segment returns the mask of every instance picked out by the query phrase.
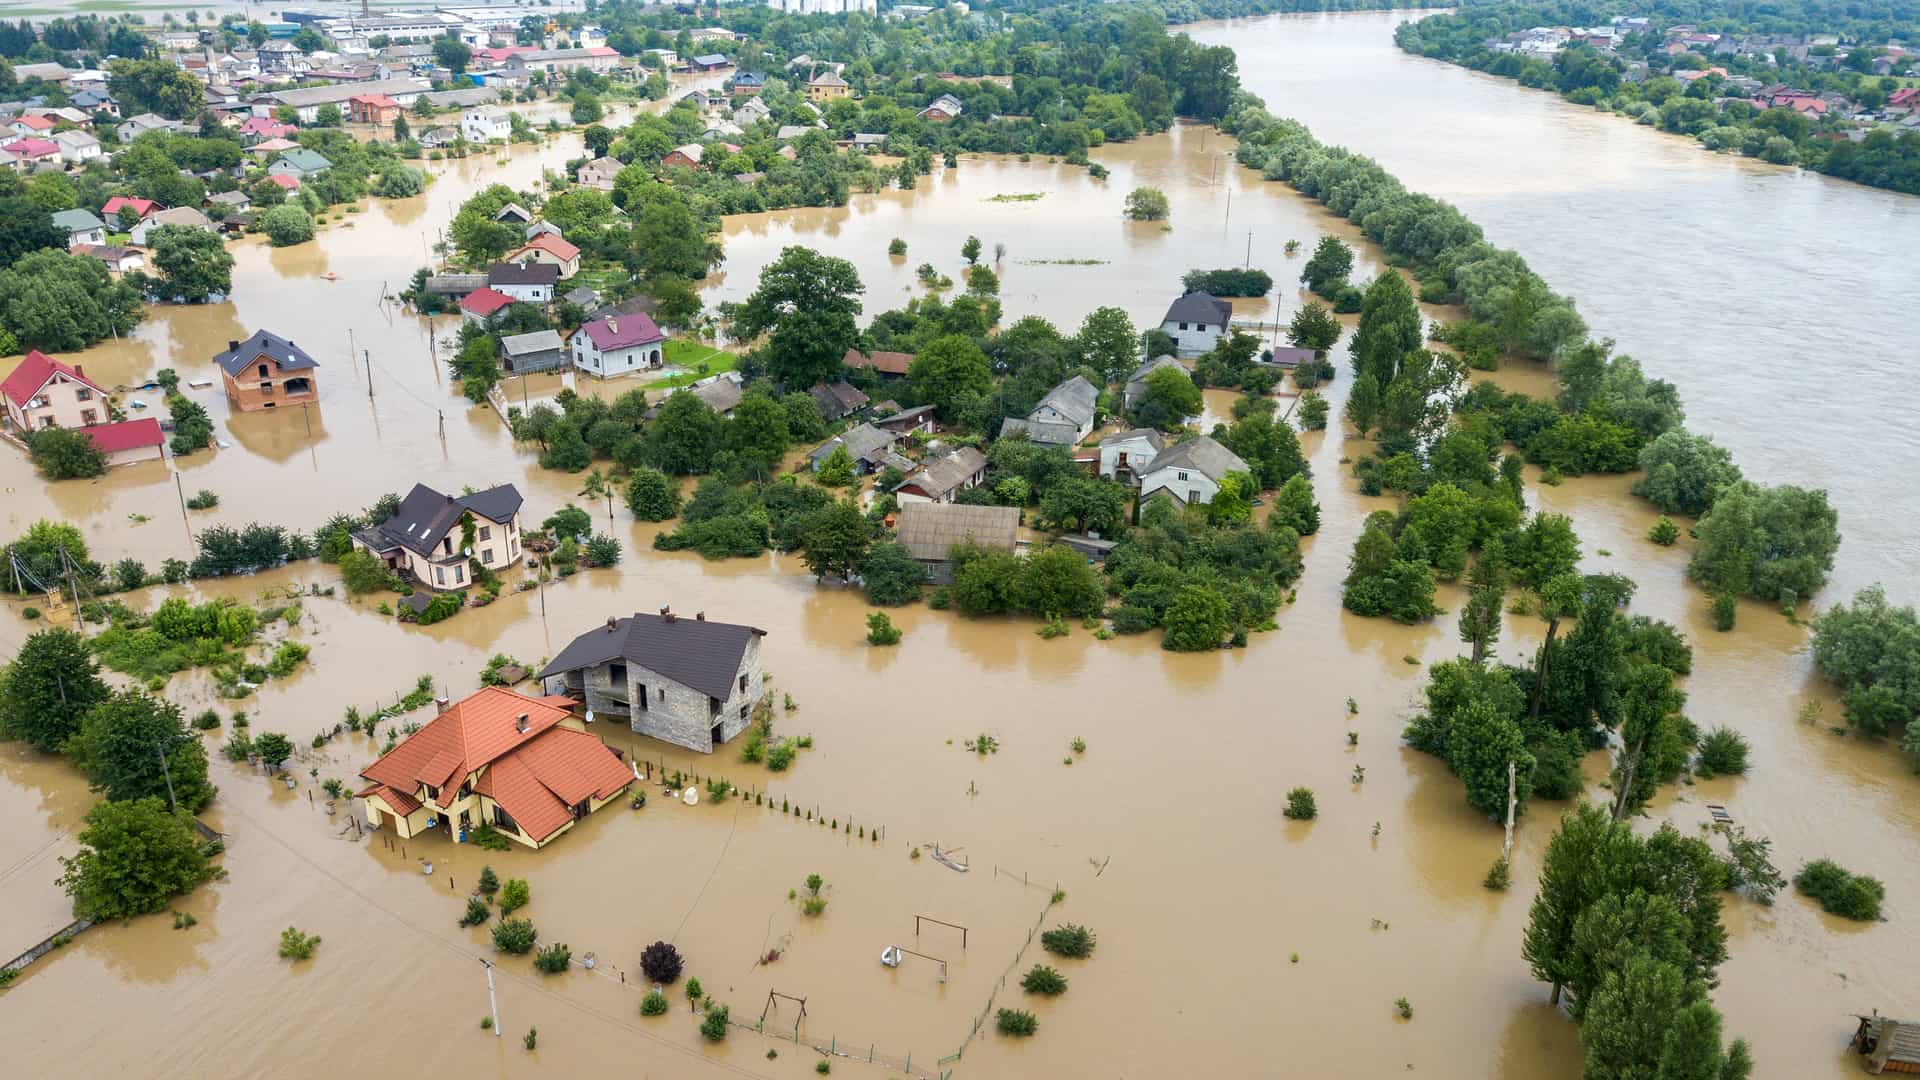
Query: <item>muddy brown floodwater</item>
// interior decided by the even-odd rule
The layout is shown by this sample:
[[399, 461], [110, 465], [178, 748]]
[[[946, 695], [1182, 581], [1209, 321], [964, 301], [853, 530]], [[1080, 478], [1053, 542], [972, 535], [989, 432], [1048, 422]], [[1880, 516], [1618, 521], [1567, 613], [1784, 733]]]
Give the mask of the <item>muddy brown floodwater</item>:
[[[705, 1045], [679, 994], [668, 1017], [641, 1019], [634, 970], [646, 943], [670, 938], [735, 1019], [757, 1020], [771, 990], [807, 997], [802, 1037], [847, 1052], [836, 1073], [880, 1076], [864, 1057], [925, 1076], [1423, 1075], [1568, 1080], [1579, 1074], [1578, 1032], [1550, 1008], [1519, 957], [1520, 932], [1556, 807], [1540, 802], [1520, 825], [1510, 893], [1480, 887], [1501, 833], [1469, 810], [1443, 765], [1398, 743], [1426, 664], [1458, 654], [1452, 617], [1412, 629], [1341, 613], [1338, 584], [1364, 514], [1391, 503], [1359, 496], [1338, 463], [1368, 448], [1337, 430], [1304, 436], [1324, 514], [1294, 603], [1244, 651], [1166, 654], [1151, 637], [1038, 639], [1027, 620], [967, 620], [917, 605], [895, 613], [901, 646], [866, 647], [860, 595], [813, 581], [796, 559], [776, 555], [717, 563], [650, 550], [654, 527], [616, 511], [626, 561], [423, 628], [400, 625], [343, 596], [309, 598], [297, 637], [313, 645], [309, 666], [244, 702], [256, 731], [287, 731], [302, 748], [352, 706], [392, 700], [424, 672], [459, 698], [495, 651], [535, 663], [605, 616], [671, 605], [763, 627], [772, 690], [797, 702], [777, 728], [816, 740], [785, 775], [601, 730], [612, 746], [709, 774], [885, 835], [876, 844], [735, 799], [720, 805], [609, 807], [543, 853], [491, 854], [428, 837], [399, 850], [339, 836], [343, 821], [308, 801], [318, 779], [353, 776], [375, 753], [362, 735], [300, 754], [296, 792], [219, 760], [210, 822], [228, 834], [227, 879], [180, 901], [200, 922], [179, 932], [163, 916], [89, 931], [4, 992], [0, 1035], [33, 1076], [310, 1076], [434, 1070], [512, 1076], [631, 1072], [649, 1076], [810, 1076], [816, 1052], [748, 1031]], [[1644, 544], [1650, 513], [1612, 477], [1529, 488], [1538, 505], [1576, 518], [1591, 568], [1626, 571], [1642, 585], [1634, 609], [1677, 623], [1697, 647], [1689, 715], [1742, 730], [1754, 744], [1752, 774], [1664, 791], [1652, 814], [1697, 831], [1711, 799], [1773, 842], [1783, 868], [1826, 855], [1886, 879], [1889, 922], [1843, 925], [1790, 893], [1770, 910], [1730, 898], [1731, 958], [1716, 996], [1732, 1032], [1754, 1040], [1763, 1078], [1848, 1076], [1845, 1012], [1918, 1009], [1908, 961], [1920, 952], [1920, 798], [1896, 753], [1795, 722], [1802, 701], [1835, 701], [1811, 676], [1803, 630], [1753, 606], [1733, 634], [1713, 634], [1682, 574], [1687, 549]], [[199, 378], [227, 339], [267, 326], [321, 357], [321, 404], [308, 415], [229, 417], [218, 397], [203, 394], [230, 449], [188, 460], [183, 485], [220, 491], [221, 508], [193, 522], [268, 520], [306, 526], [410, 484], [520, 483], [535, 521], [574, 496], [579, 479], [542, 471], [490, 413], [467, 406], [432, 361], [423, 322], [381, 303], [467, 192], [496, 178], [521, 185], [577, 150], [566, 141], [445, 167], [421, 199], [376, 204], [299, 249], [239, 245], [235, 297], [223, 306], [157, 309], [131, 340], [74, 356], [103, 381], [136, 384], [164, 365]], [[1245, 259], [1292, 279], [1280, 242], [1353, 231], [1283, 188], [1227, 166], [1219, 134], [1183, 129], [1099, 152], [1110, 181], [1051, 164], [971, 160], [913, 192], [728, 222], [728, 270], [708, 298], [739, 296], [780, 245], [806, 242], [857, 263], [874, 312], [907, 299], [911, 271], [883, 254], [895, 234], [910, 241], [909, 262], [954, 266], [965, 234], [1007, 243], [1007, 317], [1038, 313], [1066, 326], [1103, 303], [1155, 320], [1182, 270]], [[64, 922], [53, 862], [91, 798], [71, 770], [9, 746], [0, 757], [0, 926], [9, 955]], [[42, 515], [81, 522], [97, 557], [157, 560], [190, 550], [167, 465], [48, 487], [11, 453], [0, 457], [7, 536]], [[540, 938], [597, 955], [599, 968], [543, 978], [522, 958], [498, 964], [503, 1039], [484, 1035], [486, 936], [455, 924], [483, 864], [530, 880]], [[1101, 941], [1092, 960], [1060, 962], [1071, 992], [1035, 1003], [1039, 1036], [1015, 1043], [985, 1030], [951, 1063], [1000, 978], [1041, 958], [1027, 939], [1057, 884], [1067, 895], [1044, 919], [1088, 924]], [[179, 591], [238, 597], [335, 578], [311, 564]], [[1174, 205], [1171, 230], [1121, 224], [1119, 199], [1141, 182], [1163, 187]], [[274, 956], [278, 931], [291, 924], [324, 938], [313, 960], [292, 967]], [[815, 871], [829, 881], [826, 913], [805, 919], [787, 895]], [[1534, 620], [1510, 619], [1497, 653], [1518, 662], [1539, 643]], [[1312, 786], [1323, 810], [1313, 824], [1282, 819], [1284, 790]], [[211, 699], [204, 677], [176, 676], [169, 695], [195, 711]], [[934, 843], [962, 849], [967, 875], [909, 855]], [[946, 983], [929, 962], [877, 963], [889, 943], [946, 959]], [[0, 620], [0, 655], [10, 655], [30, 629], [12, 605]], [[968, 926], [967, 940], [931, 924], [915, 938], [916, 913]], [[765, 1027], [791, 1032], [798, 1008], [782, 1002]], [[961, 745], [984, 732], [1000, 751], [980, 758]], [[1034, 202], [989, 202], [994, 193], [1037, 193]], [[1102, 258], [1094, 267], [1021, 261]]]

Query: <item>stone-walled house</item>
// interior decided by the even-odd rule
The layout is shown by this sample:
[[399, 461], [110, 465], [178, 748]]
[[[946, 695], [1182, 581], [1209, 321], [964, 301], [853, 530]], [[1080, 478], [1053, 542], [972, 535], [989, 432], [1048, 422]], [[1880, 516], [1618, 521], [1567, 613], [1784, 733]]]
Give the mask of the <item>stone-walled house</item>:
[[685, 619], [663, 605], [659, 613], [613, 619], [575, 638], [538, 675], [547, 693], [580, 699], [597, 718], [622, 719], [634, 732], [706, 754], [746, 729], [763, 692], [760, 659], [761, 628], [706, 620], [704, 611]]
[[317, 402], [317, 385], [314, 378], [317, 361], [289, 340], [261, 329], [244, 341], [229, 341], [229, 349], [212, 358], [222, 373], [226, 396], [236, 411], [249, 412]]
[[[352, 533], [352, 543], [382, 559], [391, 568], [436, 591], [456, 590], [469, 586], [468, 558], [477, 559], [486, 569], [499, 571], [522, 559], [519, 515], [524, 499], [515, 487], [508, 483], [460, 497], [448, 496], [422, 484], [415, 484], [393, 517], [380, 524]], [[474, 525], [470, 556], [467, 551], [466, 524], [469, 518]]]
[[360, 772], [369, 785], [355, 793], [363, 800], [368, 822], [376, 829], [390, 825], [402, 840], [437, 831], [456, 843], [465, 843], [483, 824], [526, 847], [539, 849], [566, 832], [574, 823], [623, 795], [635, 779], [632, 767], [587, 730], [584, 721], [571, 713], [569, 701], [531, 697], [503, 687], [486, 687], [443, 712]]

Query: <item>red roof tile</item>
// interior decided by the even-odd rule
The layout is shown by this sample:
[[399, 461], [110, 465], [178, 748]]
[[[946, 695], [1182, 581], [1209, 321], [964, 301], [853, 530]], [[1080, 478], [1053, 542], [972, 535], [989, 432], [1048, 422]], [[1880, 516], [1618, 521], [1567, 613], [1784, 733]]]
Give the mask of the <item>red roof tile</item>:
[[271, 174], [267, 177], [268, 181], [289, 191], [300, 188], [300, 180], [288, 174]]
[[55, 126], [55, 122], [52, 118], [42, 115], [27, 115], [17, 118], [16, 123], [34, 131], [49, 131]]
[[114, 423], [90, 426], [81, 429], [104, 454], [138, 448], [163, 445], [164, 440], [158, 419], [150, 417]]
[[378, 795], [393, 810], [402, 816], [409, 816], [423, 804], [408, 794], [383, 784], [375, 783], [355, 793], [356, 797], [365, 798], [371, 795]]
[[48, 140], [35, 138], [22, 138], [6, 144], [0, 148], [24, 158], [36, 158], [57, 154], [59, 150], [58, 145]]
[[484, 317], [488, 316], [514, 302], [513, 298], [489, 287], [482, 287], [467, 295], [460, 303], [462, 310]]
[[103, 206], [100, 216], [109, 222], [114, 221], [122, 208], [130, 207], [143, 219], [160, 207], [154, 200], [116, 196], [109, 199]]
[[865, 354], [856, 349], [849, 349], [843, 358], [843, 363], [849, 368], [870, 368], [883, 373], [903, 376], [907, 374], [915, 355], [897, 352], [875, 351], [870, 354]]
[[37, 350], [29, 352], [20, 364], [0, 385], [0, 394], [20, 405], [24, 405], [56, 374], [62, 374], [83, 384], [105, 397], [105, 391], [83, 375], [80, 370], [53, 359]]
[[579, 256], [581, 250], [570, 242], [559, 236], [548, 233], [542, 233], [508, 256], [506, 261], [512, 261], [519, 255], [531, 249], [543, 250], [565, 261], [571, 261]]

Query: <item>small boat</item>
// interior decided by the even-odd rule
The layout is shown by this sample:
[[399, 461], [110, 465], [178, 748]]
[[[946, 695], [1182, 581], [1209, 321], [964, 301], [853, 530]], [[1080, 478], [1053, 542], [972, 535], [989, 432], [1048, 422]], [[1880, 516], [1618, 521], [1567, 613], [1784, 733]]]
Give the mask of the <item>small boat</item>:
[[213, 384], [211, 379], [193, 379], [188, 382], [189, 387], [199, 389], [210, 388]]
[[880, 955], [880, 963], [890, 968], [896, 968], [901, 965], [903, 957], [899, 946], [889, 945], [883, 949]]
[[956, 860], [935, 845], [932, 852], [933, 860], [954, 871], [963, 873], [968, 872], [970, 868], [968, 864]]

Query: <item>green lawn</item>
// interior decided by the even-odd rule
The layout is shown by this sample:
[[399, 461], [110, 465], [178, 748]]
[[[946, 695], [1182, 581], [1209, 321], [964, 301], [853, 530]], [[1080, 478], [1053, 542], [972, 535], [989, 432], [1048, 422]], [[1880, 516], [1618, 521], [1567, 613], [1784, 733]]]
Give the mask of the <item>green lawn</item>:
[[688, 385], [713, 375], [732, 370], [738, 362], [739, 356], [696, 342], [671, 339], [666, 343], [665, 356], [668, 365], [686, 369], [682, 373], [657, 379], [643, 384], [647, 388], [673, 388]]

